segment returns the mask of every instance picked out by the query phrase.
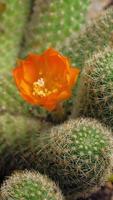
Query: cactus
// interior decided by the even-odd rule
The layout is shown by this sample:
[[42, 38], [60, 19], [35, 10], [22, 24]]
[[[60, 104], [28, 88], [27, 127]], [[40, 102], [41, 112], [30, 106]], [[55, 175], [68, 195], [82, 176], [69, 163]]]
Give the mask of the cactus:
[[50, 135], [47, 136], [47, 138], [44, 138], [44, 142], [38, 155], [39, 159], [37, 163], [38, 168], [42, 171], [41, 167], [43, 166], [44, 168], [43, 170], [55, 181], [57, 182], [65, 195], [70, 196], [75, 199], [81, 196], [86, 196], [88, 195], [100, 187], [108, 177], [112, 171], [112, 167], [113, 165], [112, 161], [113, 151], [113, 145], [112, 147], [113, 141], [112, 134], [105, 128], [95, 120], [85, 119], [79, 119], [75, 121], [69, 121], [57, 127], [52, 128]]
[[1, 73], [0, 82], [0, 96], [3, 98], [0, 98], [0, 113], [8, 112], [15, 115], [16, 114], [22, 114], [27, 116], [42, 117], [42, 118], [46, 116], [46, 112], [45, 110], [41, 108], [36, 106], [32, 106], [25, 102], [22, 98], [18, 92], [13, 79], [10, 73], [8, 72], [6, 73]]
[[78, 31], [85, 20], [85, 16], [90, 0], [83, 0], [85, 1], [79, 0], [58, 0], [60, 1], [54, 0], [40, 0], [36, 0], [35, 2], [33, 15], [32, 15], [30, 23], [29, 22], [28, 27], [25, 38], [25, 44], [24, 51], [25, 49], [24, 55], [25, 55], [30, 51], [34, 52], [38, 52], [43, 50], [51, 46], [51, 47], [55, 47], [57, 43], [58, 44], [59, 44], [74, 31]]
[[0, 116], [0, 125], [1, 129], [0, 134], [1, 134], [0, 141], [0, 159], [1, 157], [0, 166], [0, 175], [2, 178], [6, 175], [8, 175], [15, 169], [32, 169], [40, 171], [42, 173], [46, 174], [58, 183], [63, 192], [66, 196], [70, 196], [70, 193], [74, 194], [74, 197], [85, 195], [89, 195], [93, 191], [97, 189], [108, 177], [111, 171], [112, 166], [113, 140], [110, 133], [107, 129], [102, 127], [98, 122], [94, 120], [84, 119], [79, 119], [75, 121], [70, 121], [63, 124], [57, 127], [52, 128], [52, 130], [47, 130], [48, 124], [44, 125], [43, 130], [39, 128], [37, 121], [30, 121], [30, 119], [12, 116], [8, 115]]
[[5, 181], [1, 189], [1, 195], [0, 193], [1, 198], [0, 199], [3, 200], [21, 200], [19, 199], [26, 200], [63, 200], [61, 193], [56, 185], [45, 176], [42, 176], [41, 174], [34, 172], [26, 171], [22, 171], [24, 172], [15, 172], [9, 179]]
[[81, 75], [80, 81], [77, 94], [76, 97], [74, 108], [73, 116], [83, 116], [97, 118], [102, 122], [109, 126], [113, 129], [113, 100], [112, 102], [113, 96], [113, 50], [109, 48], [106, 48], [104, 52], [100, 52], [94, 55], [91, 59], [87, 61], [84, 69]]
[[[88, 25], [86, 27], [78, 36], [74, 33], [67, 39], [64, 42], [64, 43], [57, 47], [63, 54], [64, 55], [70, 58], [71, 61], [73, 66], [76, 66], [82, 69], [84, 67], [86, 60], [99, 50], [102, 50], [110, 45], [112, 45], [113, 24], [113, 8], [110, 8], [104, 12], [99, 16], [95, 19]], [[76, 86], [73, 90], [73, 95], [71, 99], [65, 103], [67, 108], [68, 107], [69, 107], [69, 111], [72, 111], [73, 103], [75, 106], [75, 100], [77, 91], [77, 87]], [[79, 86], [79, 82], [78, 80], [78, 84]], [[75, 110], [77, 107], [76, 105]]]
[[104, 12], [92, 22], [88, 25], [86, 27], [77, 37], [75, 33], [74, 33], [59, 47], [57, 47], [63, 54], [71, 58], [71, 59], [73, 66], [77, 66], [81, 68], [84, 66], [85, 60], [86, 60], [92, 55], [100, 49], [101, 50], [109, 45], [109, 42], [111, 38], [113, 30], [113, 8], [109, 8], [106, 12]]
[[[32, 163], [29, 164], [27, 160], [23, 160], [23, 164], [22, 162], [22, 158], [20, 153], [22, 150], [23, 154], [27, 154], [26, 147], [26, 145], [29, 146], [31, 154], [32, 154], [32, 150], [35, 148], [32, 145], [32, 140], [37, 140], [39, 136], [41, 131], [44, 128], [48, 129], [49, 127], [50, 126], [46, 123], [43, 123], [43, 126], [41, 121], [31, 118], [27, 117], [23, 117], [16, 114], [17, 115], [13, 115], [6, 113], [2, 115], [0, 115], [0, 137], [1, 135], [0, 144], [0, 181], [2, 181], [5, 175], [10, 175], [11, 172], [15, 169], [23, 169], [23, 166], [26, 166], [26, 164], [28, 168], [31, 164]], [[23, 149], [19, 149], [19, 145], [16, 149], [16, 143], [18, 140], [18, 143], [21, 147]], [[36, 159], [31, 156], [31, 159]], [[19, 142], [21, 141], [22, 143]]]
[[23, 35], [23, 31], [25, 24], [27, 20], [28, 15], [30, 8], [30, 0], [2, 0], [0, 3], [0, 45], [0, 69], [3, 71], [10, 69], [14, 66], [16, 62], [17, 56], [20, 50], [19, 51], [20, 44], [22, 40]]
[[[18, 116], [17, 114], [12, 116], [10, 114], [6, 113], [4, 115], [0, 115], [0, 138], [1, 136], [0, 143], [0, 180], [1, 182], [4, 177], [4, 175], [9, 175], [10, 171], [12, 172], [13, 169], [15, 169], [16, 163], [17, 162], [15, 157], [15, 153], [16, 155], [18, 153], [16, 149], [15, 148], [15, 152], [13, 151], [13, 147], [15, 144], [15, 140], [20, 138], [24, 139], [28, 137], [29, 139], [29, 135], [37, 133], [37, 135], [38, 135], [41, 129], [41, 122], [38, 120], [37, 120], [30, 118]], [[20, 170], [21, 168], [21, 163], [20, 165]], [[23, 147], [24, 149], [24, 145], [23, 143]]]

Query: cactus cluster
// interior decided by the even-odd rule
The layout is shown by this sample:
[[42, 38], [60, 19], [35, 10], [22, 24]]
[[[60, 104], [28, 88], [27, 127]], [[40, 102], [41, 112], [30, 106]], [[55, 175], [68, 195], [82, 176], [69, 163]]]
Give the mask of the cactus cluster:
[[61, 42], [73, 32], [80, 30], [81, 26], [84, 22], [85, 20], [85, 16], [90, 0], [83, 0], [85, 1], [79, 0], [50, 0], [36, 0], [34, 4], [34, 12], [29, 23], [27, 31], [25, 37], [25, 44], [24, 51], [25, 49], [24, 55], [31, 51], [36, 53], [46, 49], [47, 48], [52, 47], [56, 47], [56, 45], [61, 44]]
[[[113, 127], [113, 56], [112, 42], [113, 22], [113, 9], [111, 8], [106, 11], [89, 25], [77, 36], [77, 32], [80, 28], [84, 21], [87, 8], [89, 4], [89, 0], [58, 0], [34, 0], [36, 1], [28, 0], [6, 0], [0, 2], [0, 40], [1, 44], [0, 51], [0, 72], [0, 139], [0, 183], [15, 170], [36, 170], [36, 172], [25, 171], [21, 172], [16, 172], [4, 182], [0, 192], [0, 199], [3, 200], [30, 200], [63, 200], [62, 195], [55, 183], [61, 188], [63, 195], [72, 200], [84, 196], [88, 196], [93, 192], [99, 189], [101, 185], [105, 184], [105, 180], [110, 180], [109, 176], [111, 175], [113, 167], [113, 137], [112, 133]], [[21, 56], [27, 55], [29, 51], [39, 52], [51, 46], [59, 49], [62, 53], [70, 58], [73, 65], [82, 68], [77, 90], [74, 89], [72, 97], [73, 98], [63, 104], [66, 111], [70, 111], [70, 106], [73, 102], [73, 117], [78, 119], [71, 119], [57, 126], [53, 126], [45, 121], [47, 113], [44, 109], [34, 106], [28, 105], [19, 95], [12, 77], [8, 70], [15, 64], [20, 48], [21, 43], [22, 45]], [[28, 13], [33, 5], [32, 11], [23, 36], [23, 30], [28, 17]], [[48, 176], [51, 180], [40, 174], [39, 172]]]
[[106, 48], [103, 53], [101, 51], [96, 54], [89, 60], [85, 63], [85, 67], [86, 66], [81, 74], [81, 76], [77, 94], [76, 96], [74, 112], [73, 111], [73, 116], [83, 115], [83, 116], [87, 117], [91, 117], [99, 119], [102, 122], [109, 126], [113, 129], [113, 99], [113, 50], [110, 48]]
[[15, 1], [9, 0], [1, 0], [0, 3], [0, 45], [0, 67], [1, 71], [6, 71], [6, 69], [9, 70], [15, 65], [20, 49], [21, 41], [22, 43], [23, 33], [28, 16], [30, 9], [30, 1], [32, 0], [13, 0]]
[[[0, 144], [1, 148], [0, 157], [1, 157], [0, 164], [1, 167], [0, 172], [0, 176], [8, 175], [15, 169], [31, 169], [38, 170], [42, 173], [45, 173], [59, 185], [65, 195], [70, 196], [70, 193], [77, 197], [83, 195], [89, 195], [92, 191], [96, 190], [99, 186], [103, 184], [110, 174], [112, 167], [112, 148], [113, 140], [110, 132], [104, 128], [95, 120], [85, 119], [71, 120], [59, 126], [53, 127], [50, 131], [48, 124], [45, 125], [45, 127], [41, 128], [41, 122], [37, 123], [37, 120], [32, 120], [28, 118], [16, 117], [6, 114], [0, 118], [1, 133]], [[3, 162], [2, 157], [8, 158]]]
[[1, 189], [0, 199], [3, 200], [9, 200], [11, 199], [16, 200], [14, 199], [18, 200], [22, 199], [23, 200], [63, 200], [61, 193], [56, 185], [45, 176], [42, 176], [41, 174], [34, 172], [26, 171], [22, 171], [24, 172], [16, 172], [7, 180], [6, 180]]

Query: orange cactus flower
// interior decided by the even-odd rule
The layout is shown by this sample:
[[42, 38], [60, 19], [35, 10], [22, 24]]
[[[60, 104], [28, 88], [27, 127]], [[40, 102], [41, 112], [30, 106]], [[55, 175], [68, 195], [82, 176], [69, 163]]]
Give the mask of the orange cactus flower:
[[60, 54], [58, 52], [51, 48], [50, 48], [41, 55], [31, 54], [24, 60], [19, 61], [18, 65], [13, 71], [13, 75], [15, 79], [17, 87], [20, 92], [21, 96], [28, 102], [35, 105], [39, 105], [44, 107], [48, 110], [51, 111], [55, 109], [60, 102], [64, 100], [69, 98], [71, 95], [72, 88], [75, 83], [77, 80], [79, 73], [79, 69], [71, 67], [68, 59]]

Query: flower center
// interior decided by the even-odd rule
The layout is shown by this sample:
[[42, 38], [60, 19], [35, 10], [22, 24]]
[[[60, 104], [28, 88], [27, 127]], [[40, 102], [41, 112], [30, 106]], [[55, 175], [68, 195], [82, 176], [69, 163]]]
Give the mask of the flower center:
[[38, 79], [36, 82], [33, 83], [33, 95], [35, 96], [46, 97], [53, 93], [57, 92], [59, 90], [57, 88], [50, 90], [45, 86], [45, 82], [43, 78]]

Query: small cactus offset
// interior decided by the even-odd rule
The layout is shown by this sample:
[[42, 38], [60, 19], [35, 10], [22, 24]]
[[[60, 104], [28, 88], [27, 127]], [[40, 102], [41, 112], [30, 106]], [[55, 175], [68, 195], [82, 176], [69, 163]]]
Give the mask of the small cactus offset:
[[84, 23], [86, 14], [90, 0], [61, 0], [36, 0], [34, 4], [34, 11], [29, 24], [28, 23], [28, 27], [25, 38], [25, 46], [24, 50], [25, 50], [24, 54], [26, 55], [29, 51], [36, 52], [36, 53], [50, 47], [54, 47], [58, 44], [62, 44], [60, 43], [65, 40], [65, 38], [69, 36], [72, 32], [80, 30], [81, 25]]
[[62, 194], [61, 193], [57, 186], [45, 176], [42, 176], [41, 174], [34, 172], [27, 171], [24, 171], [20, 172], [16, 172], [7, 180], [6, 180], [1, 188], [1, 192], [0, 197], [1, 200], [21, 200], [19, 199], [26, 200], [63, 200]]
[[91, 59], [86, 62], [85, 67], [81, 75], [81, 76], [75, 102], [73, 116], [79, 116], [83, 115], [83, 116], [96, 118], [100, 120], [102, 122], [109, 126], [113, 129], [113, 50], [109, 48], [106, 48], [104, 52], [100, 52], [94, 55]]
[[[1, 168], [0, 170], [0, 174], [2, 178], [6, 175], [9, 175], [13, 169], [32, 169], [40, 171], [42, 173], [46, 174], [50, 177], [57, 183], [58, 183], [64, 194], [68, 196], [71, 194], [77, 197], [79, 196], [90, 195], [91, 192], [96, 190], [99, 186], [103, 184], [110, 174], [113, 165], [112, 161], [113, 149], [113, 140], [111, 134], [107, 129], [102, 127], [98, 122], [94, 120], [84, 119], [79, 119], [75, 121], [70, 121], [63, 124], [59, 126], [52, 128], [52, 130], [47, 130], [48, 124], [44, 125], [43, 130], [40, 127], [36, 120], [29, 121], [31, 120], [27, 118], [18, 117], [20, 116], [14, 117], [9, 115], [5, 115], [0, 118], [1, 135], [0, 142], [1, 150], [0, 159], [1, 157], [0, 164]], [[4, 162], [2, 159], [3, 157], [6, 158]]]
[[77, 37], [75, 33], [74, 33], [66, 40], [65, 40], [64, 44], [59, 47], [57, 47], [63, 54], [71, 58], [71, 60], [73, 64], [73, 66], [77, 66], [81, 68], [84, 67], [84, 62], [95, 52], [100, 49], [101, 50], [109, 45], [110, 40], [112, 35], [113, 29], [113, 8], [111, 8], [104, 12], [86, 27]]
[[20, 47], [23, 35], [23, 30], [25, 26], [29, 12], [30, 8], [30, 1], [32, 0], [1, 0], [0, 3], [0, 69], [3, 71], [5, 71], [12, 68], [15, 65], [18, 54], [20, 50]]
[[8, 112], [15, 115], [16, 113], [28, 116], [41, 117], [45, 117], [46, 115], [46, 111], [43, 109], [39, 107], [33, 106], [25, 102], [22, 98], [17, 90], [17, 89], [12, 76], [11, 73], [7, 72], [8, 73], [1, 73], [0, 78], [0, 96], [3, 98], [0, 98], [0, 113]]

